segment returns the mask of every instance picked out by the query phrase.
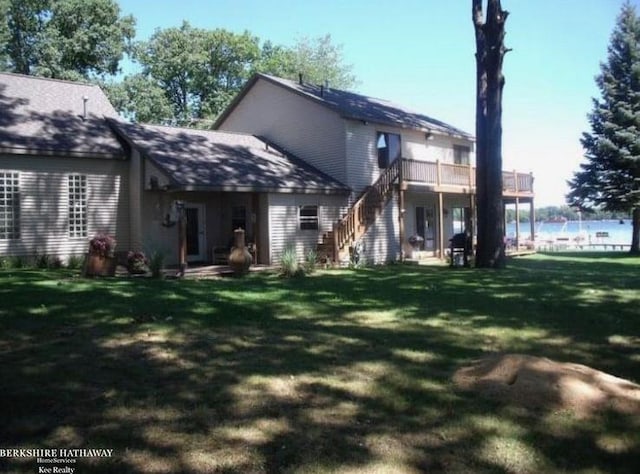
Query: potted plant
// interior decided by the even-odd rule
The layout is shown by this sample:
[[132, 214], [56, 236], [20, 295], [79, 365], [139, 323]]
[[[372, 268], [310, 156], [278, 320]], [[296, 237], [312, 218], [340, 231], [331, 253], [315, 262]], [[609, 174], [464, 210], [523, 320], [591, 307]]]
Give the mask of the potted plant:
[[116, 261], [114, 255], [114, 251], [116, 243], [114, 238], [106, 234], [98, 234], [89, 241], [89, 249], [86, 257], [84, 271], [85, 276], [115, 276]]
[[149, 269], [149, 262], [145, 254], [141, 251], [129, 251], [127, 255], [127, 269], [130, 274], [135, 275], [146, 274]]

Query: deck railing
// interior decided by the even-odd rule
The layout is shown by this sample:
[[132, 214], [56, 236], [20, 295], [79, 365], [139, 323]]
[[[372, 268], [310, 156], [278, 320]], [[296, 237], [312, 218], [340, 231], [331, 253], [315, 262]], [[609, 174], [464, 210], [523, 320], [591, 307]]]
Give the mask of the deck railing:
[[366, 192], [355, 202], [344, 217], [334, 225], [333, 231], [335, 259], [333, 260], [338, 260], [338, 254], [354, 241], [359, 239], [364, 233], [369, 225], [374, 221], [377, 214], [382, 211], [384, 205], [391, 195], [393, 191], [393, 185], [397, 182], [400, 171], [399, 166], [396, 160], [381, 174], [376, 182], [368, 188]]
[[[431, 162], [409, 159], [402, 159], [403, 173], [404, 181], [431, 184], [437, 186], [456, 186], [474, 188], [476, 184], [475, 179], [475, 167], [468, 165], [450, 164], [437, 162]], [[503, 171], [503, 190], [506, 192], [516, 192], [533, 193], [533, 176], [529, 173], [523, 173], [515, 171]]]

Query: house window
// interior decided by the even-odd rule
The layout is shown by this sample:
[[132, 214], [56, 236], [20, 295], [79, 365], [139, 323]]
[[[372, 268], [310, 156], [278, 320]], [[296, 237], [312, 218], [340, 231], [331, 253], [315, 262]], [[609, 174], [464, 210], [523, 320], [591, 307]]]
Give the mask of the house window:
[[465, 165], [469, 165], [470, 163], [469, 154], [470, 156], [470, 148], [467, 146], [458, 145], [454, 145], [453, 149], [454, 153], [454, 164]]
[[68, 208], [69, 222], [68, 227], [69, 233], [69, 237], [81, 238], [82, 237], [87, 237], [87, 179], [86, 175], [70, 175], [68, 178]]
[[19, 183], [19, 172], [0, 172], [0, 240], [20, 239], [20, 206]]
[[232, 230], [235, 230], [239, 228], [246, 230], [246, 206], [233, 206], [231, 215], [232, 221]]
[[453, 229], [454, 233], [462, 233], [471, 229], [471, 208], [467, 207], [455, 207], [452, 209], [453, 219]]
[[401, 139], [399, 134], [381, 132], [377, 132], [377, 142], [378, 164], [379, 168], [383, 169], [388, 168], [393, 161], [401, 157]]
[[318, 205], [305, 205], [299, 207], [299, 216], [300, 230], [316, 230], [319, 228]]

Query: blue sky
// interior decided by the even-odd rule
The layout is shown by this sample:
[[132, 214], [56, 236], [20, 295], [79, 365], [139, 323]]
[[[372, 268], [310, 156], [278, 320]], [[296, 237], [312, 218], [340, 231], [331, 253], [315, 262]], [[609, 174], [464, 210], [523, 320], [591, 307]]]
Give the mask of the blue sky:
[[[123, 12], [137, 18], [137, 39], [146, 39], [158, 28], [179, 26], [183, 19], [198, 27], [227, 29], [238, 32], [248, 30], [261, 39], [284, 45], [293, 44], [298, 37], [331, 34], [334, 43], [343, 45], [345, 62], [352, 65], [359, 82], [357, 92], [394, 101], [474, 133], [475, 125], [475, 49], [470, 0], [324, 0], [320, 1], [230, 0], [119, 0]], [[503, 105], [503, 168], [535, 173], [536, 206], [565, 204], [566, 182], [578, 168], [583, 154], [579, 139], [588, 126], [586, 115], [591, 109], [591, 99], [599, 94], [593, 80], [605, 58], [609, 39], [623, 0], [502, 0], [502, 7], [510, 12], [506, 26], [506, 46], [513, 49], [505, 58], [504, 73], [506, 80]], [[640, 0], [632, 0], [640, 12]]]

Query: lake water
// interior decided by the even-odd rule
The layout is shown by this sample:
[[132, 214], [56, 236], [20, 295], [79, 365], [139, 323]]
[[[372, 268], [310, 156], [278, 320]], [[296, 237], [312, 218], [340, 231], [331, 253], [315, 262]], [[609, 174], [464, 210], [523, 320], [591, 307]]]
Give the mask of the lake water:
[[[631, 219], [625, 219], [622, 224], [617, 220], [598, 220], [568, 221], [564, 223], [537, 222], [535, 226], [536, 238], [536, 242], [554, 241], [558, 238], [569, 238], [570, 242], [575, 242], [578, 237], [583, 243], [604, 244], [623, 244], [628, 245], [631, 243], [632, 231], [632, 226]], [[521, 240], [528, 240], [530, 236], [530, 224], [528, 223], [520, 223], [520, 232]], [[516, 227], [514, 222], [507, 224], [506, 229], [507, 237], [515, 238], [516, 234]]]

